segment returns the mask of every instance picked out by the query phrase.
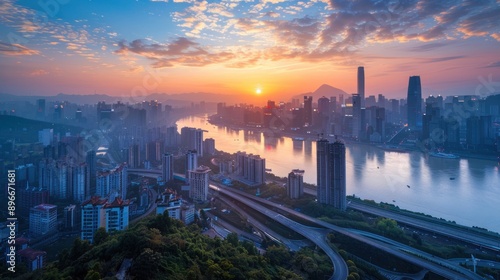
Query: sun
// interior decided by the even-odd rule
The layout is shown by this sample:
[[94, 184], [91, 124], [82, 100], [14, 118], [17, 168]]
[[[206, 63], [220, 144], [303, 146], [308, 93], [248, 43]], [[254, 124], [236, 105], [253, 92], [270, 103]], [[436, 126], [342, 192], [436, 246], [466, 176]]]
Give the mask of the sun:
[[255, 91], [256, 94], [259, 95], [263, 92], [262, 91], [261, 88], [257, 88]]

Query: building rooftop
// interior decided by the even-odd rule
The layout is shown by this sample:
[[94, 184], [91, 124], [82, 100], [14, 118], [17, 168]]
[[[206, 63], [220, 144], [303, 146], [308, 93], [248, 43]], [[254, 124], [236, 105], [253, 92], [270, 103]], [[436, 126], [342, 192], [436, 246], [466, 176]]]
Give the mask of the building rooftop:
[[95, 205], [104, 205], [107, 201], [107, 199], [102, 199], [98, 196], [94, 196], [90, 198], [90, 199], [83, 202], [82, 205], [83, 206], [90, 204]]
[[33, 209], [42, 210], [47, 211], [45, 210], [57, 209], [57, 206], [56, 205], [48, 204], [39, 204], [41, 205], [34, 206]]
[[41, 256], [43, 256], [47, 254], [45, 251], [40, 251], [30, 248], [25, 248], [27, 249], [20, 250], [18, 253], [18, 255], [29, 260], [30, 261], [32, 261], [36, 259]]
[[106, 203], [104, 207], [105, 208], [113, 208], [118, 207], [129, 206], [130, 203], [129, 200], [122, 200], [121, 198], [117, 197], [114, 201], [110, 203]]

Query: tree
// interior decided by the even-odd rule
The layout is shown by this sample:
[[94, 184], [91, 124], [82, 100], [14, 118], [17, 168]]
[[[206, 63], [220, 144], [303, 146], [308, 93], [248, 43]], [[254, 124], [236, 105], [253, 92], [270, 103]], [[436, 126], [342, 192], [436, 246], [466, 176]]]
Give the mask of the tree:
[[239, 243], [238, 236], [236, 233], [229, 233], [226, 238], [226, 239], [228, 242], [229, 243], [235, 247], [238, 246]]
[[101, 228], [98, 228], [94, 235], [94, 245], [98, 245], [104, 243], [107, 239], [109, 236], [109, 235], [104, 227], [99, 227]]

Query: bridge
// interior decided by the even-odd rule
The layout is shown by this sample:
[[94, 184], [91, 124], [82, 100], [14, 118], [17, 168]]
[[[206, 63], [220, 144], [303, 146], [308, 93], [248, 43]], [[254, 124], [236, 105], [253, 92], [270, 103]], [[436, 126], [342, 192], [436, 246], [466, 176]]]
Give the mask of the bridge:
[[[143, 176], [145, 177], [157, 179], [159, 177], [157, 176], [162, 176], [162, 171], [157, 169], [135, 169], [129, 168], [128, 170], [127, 168], [127, 173], [133, 175]], [[174, 179], [180, 180], [181, 181], [185, 181], [185, 177], [184, 174], [176, 173], [174, 173]]]

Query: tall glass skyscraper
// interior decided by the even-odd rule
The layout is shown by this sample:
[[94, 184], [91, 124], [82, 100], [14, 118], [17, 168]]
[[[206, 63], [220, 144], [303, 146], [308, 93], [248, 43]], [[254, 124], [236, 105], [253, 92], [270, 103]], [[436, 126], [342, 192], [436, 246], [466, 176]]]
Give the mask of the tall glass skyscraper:
[[321, 139], [317, 141], [317, 199], [319, 203], [328, 204], [333, 206], [338, 209], [342, 210], [346, 210], [346, 172], [345, 149], [345, 145], [339, 141], [332, 143], [325, 139]]
[[357, 79], [357, 94], [359, 94], [361, 99], [361, 108], [365, 108], [365, 81], [364, 68], [365, 67], [361, 66], [359, 68], [358, 66]]
[[421, 95], [421, 83], [420, 76], [410, 76], [409, 81], [408, 91], [407, 98], [407, 110], [408, 128], [422, 128], [422, 124]]

